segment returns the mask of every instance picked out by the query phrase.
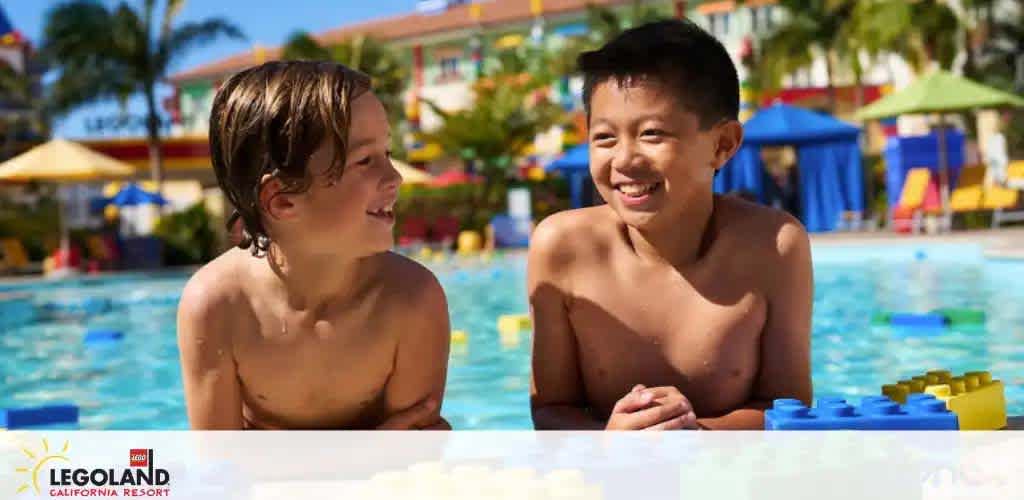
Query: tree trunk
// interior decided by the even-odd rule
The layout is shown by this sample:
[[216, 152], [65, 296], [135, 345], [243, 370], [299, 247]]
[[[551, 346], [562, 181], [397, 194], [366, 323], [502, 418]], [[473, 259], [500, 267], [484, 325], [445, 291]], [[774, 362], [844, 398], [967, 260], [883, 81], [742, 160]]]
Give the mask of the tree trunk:
[[147, 85], [145, 92], [147, 107], [147, 116], [146, 123], [152, 179], [155, 184], [158, 192], [161, 190], [164, 174], [163, 169], [163, 159], [160, 132], [160, 123], [157, 111], [154, 85]]
[[827, 88], [828, 105], [830, 112], [830, 114], [834, 116], [837, 111], [837, 106], [836, 89], [833, 80], [833, 66], [830, 52], [826, 50], [825, 57], [826, 68]]

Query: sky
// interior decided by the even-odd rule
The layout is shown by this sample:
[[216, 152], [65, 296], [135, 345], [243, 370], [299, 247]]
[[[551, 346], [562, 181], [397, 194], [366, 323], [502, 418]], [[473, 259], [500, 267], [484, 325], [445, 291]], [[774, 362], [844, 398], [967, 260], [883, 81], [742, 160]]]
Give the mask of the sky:
[[[212, 44], [194, 49], [171, 68], [172, 73], [251, 49], [254, 44], [269, 46], [279, 45], [293, 32], [303, 30], [315, 33], [355, 22], [409, 12], [415, 9], [416, 0], [185, 0], [185, 4], [178, 17], [179, 22], [196, 21], [214, 17], [222, 17], [238, 25], [247, 36], [246, 42], [222, 39]], [[40, 44], [46, 12], [53, 7], [61, 4], [63, 0], [0, 0], [0, 4], [6, 12], [12, 24], [36, 45]], [[83, 107], [57, 120], [53, 135], [66, 138], [96, 137], [86, 129], [86, 121], [91, 118], [117, 116], [120, 108], [116, 102], [107, 102]], [[144, 111], [144, 103], [137, 97], [129, 102], [129, 113], [140, 116]], [[101, 0], [105, 5], [115, 5], [122, 1], [141, 8], [143, 0]], [[171, 94], [169, 87], [162, 90], [164, 96]]]

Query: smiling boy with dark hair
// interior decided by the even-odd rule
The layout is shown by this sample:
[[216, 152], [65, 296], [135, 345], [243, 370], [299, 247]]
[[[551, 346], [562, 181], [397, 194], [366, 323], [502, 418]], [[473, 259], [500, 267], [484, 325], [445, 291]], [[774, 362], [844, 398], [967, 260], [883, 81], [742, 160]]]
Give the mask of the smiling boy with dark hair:
[[664, 21], [630, 29], [600, 49], [580, 56], [589, 131], [591, 175], [606, 205], [559, 213], [542, 221], [532, 238], [528, 267], [529, 293], [535, 328], [531, 401], [535, 426], [539, 429], [757, 429], [763, 427], [763, 412], [775, 397], [793, 397], [809, 402], [811, 395], [809, 337], [813, 285], [808, 238], [802, 225], [787, 214], [730, 197], [716, 196], [711, 189], [714, 175], [740, 147], [744, 130], [737, 120], [739, 87], [735, 67], [721, 43], [689, 21]]

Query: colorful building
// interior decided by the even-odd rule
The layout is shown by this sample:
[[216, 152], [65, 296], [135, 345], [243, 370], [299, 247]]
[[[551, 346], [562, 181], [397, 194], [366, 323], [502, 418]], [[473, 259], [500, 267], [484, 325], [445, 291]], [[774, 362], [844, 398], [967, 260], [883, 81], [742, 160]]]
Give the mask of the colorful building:
[[[500, 48], [533, 41], [555, 46], [572, 37], [585, 36], [588, 32], [586, 21], [588, 3], [613, 8], [627, 16], [634, 0], [430, 0], [414, 3], [410, 0], [410, 13], [343, 26], [313, 35], [323, 45], [339, 44], [357, 35], [365, 35], [385, 42], [396, 48], [412, 70], [405, 95], [407, 117], [427, 131], [440, 122], [420, 100], [429, 99], [447, 110], [471, 104], [470, 86], [477, 76], [481, 62]], [[209, 159], [203, 156], [212, 99], [220, 83], [234, 72], [280, 57], [280, 47], [257, 47], [249, 51], [183, 71], [170, 77], [176, 92], [166, 105], [175, 123], [166, 153], [170, 163], [185, 169], [197, 168]], [[784, 12], [775, 5], [776, 0], [712, 1], [648, 0], [646, 4], [660, 9], [668, 16], [686, 16], [718, 37], [734, 57], [742, 80], [747, 79], [741, 62], [758, 37], [769, 31], [782, 20]], [[787, 79], [787, 89], [770, 95], [757, 95], [745, 88], [743, 92], [743, 115], [749, 115], [756, 107], [778, 101], [821, 108], [827, 99], [826, 81], [817, 61], [812, 67]], [[558, 99], [568, 104], [568, 111], [578, 113], [580, 81], [572, 79], [554, 90]], [[864, 104], [880, 95], [882, 82], [891, 82], [891, 75], [869, 73], [861, 98]], [[440, 148], [427, 144], [416, 144], [410, 150], [410, 161], [427, 162], [440, 156]], [[840, 88], [837, 94], [842, 109], [852, 109], [857, 98], [852, 88]], [[109, 153], [134, 149], [104, 141], [99, 147]], [[137, 159], [113, 154], [130, 162]]]

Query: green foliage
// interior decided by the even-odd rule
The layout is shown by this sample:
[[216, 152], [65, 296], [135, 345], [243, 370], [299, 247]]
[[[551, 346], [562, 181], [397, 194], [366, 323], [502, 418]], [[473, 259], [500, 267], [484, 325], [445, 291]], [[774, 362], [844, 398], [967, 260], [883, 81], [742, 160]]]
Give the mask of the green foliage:
[[58, 204], [53, 196], [43, 195], [34, 206], [29, 207], [9, 202], [0, 196], [0, 237], [11, 237], [19, 239], [25, 247], [30, 259], [36, 261], [42, 260], [46, 256], [47, 251], [55, 247], [60, 238]]
[[184, 265], [205, 263], [213, 258], [216, 236], [212, 227], [211, 218], [204, 205], [200, 202], [183, 211], [163, 216], [158, 222], [154, 230], [154, 235], [163, 241], [165, 248], [165, 263], [169, 265]]
[[761, 57], [756, 69], [757, 79], [764, 88], [778, 88], [784, 76], [810, 66], [817, 56], [826, 55], [829, 86], [835, 86], [840, 76], [835, 68], [849, 68], [855, 81], [858, 85], [865, 69], [860, 59], [862, 53], [873, 59], [886, 52], [900, 55], [918, 72], [923, 71], [929, 63], [935, 61], [943, 68], [950, 68], [957, 51], [961, 20], [943, 0], [922, 0], [911, 2], [896, 2], [884, 0], [780, 0], [779, 5], [786, 13], [786, 19], [761, 41]]
[[551, 56], [550, 68], [557, 76], [568, 76], [577, 73], [576, 59], [583, 52], [597, 49], [629, 28], [652, 22], [671, 18], [672, 13], [666, 9], [666, 5], [656, 5], [638, 0], [634, 0], [628, 10], [617, 10], [601, 5], [587, 3], [587, 35], [573, 38]]
[[[51, 8], [45, 16], [41, 53], [57, 73], [56, 80], [49, 86], [47, 98], [55, 113], [65, 113], [85, 104], [113, 98], [123, 103], [132, 95], [140, 93], [146, 97], [147, 131], [150, 144], [159, 144], [159, 111], [156, 96], [156, 86], [166, 78], [169, 67], [195, 47], [207, 44], [221, 37], [245, 38], [239, 28], [225, 19], [212, 19], [174, 24], [184, 0], [165, 0], [162, 16], [157, 20], [157, 0], [144, 0], [141, 10], [127, 1], [113, 4], [90, 0], [71, 0]], [[155, 179], [159, 181], [162, 176], [160, 157], [151, 158]]]
[[[396, 49], [371, 37], [357, 35], [340, 44], [328, 47], [322, 45], [308, 33], [300, 31], [290, 36], [282, 50], [282, 58], [288, 60], [309, 60], [332, 61], [362, 72], [371, 77], [374, 94], [380, 99], [386, 110], [392, 129], [396, 131], [404, 118], [404, 110], [402, 94], [410, 77], [409, 65]], [[401, 134], [393, 132], [392, 151], [396, 157], [404, 157]]]

